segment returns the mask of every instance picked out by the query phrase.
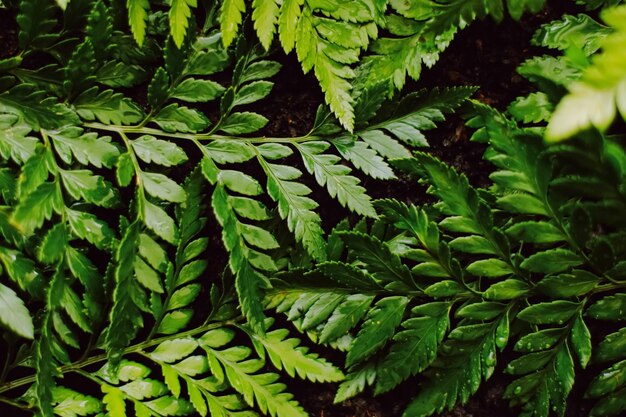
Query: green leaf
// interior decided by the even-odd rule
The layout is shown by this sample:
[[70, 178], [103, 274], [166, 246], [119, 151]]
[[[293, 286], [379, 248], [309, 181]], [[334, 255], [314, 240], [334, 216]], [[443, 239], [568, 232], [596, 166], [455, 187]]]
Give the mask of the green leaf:
[[186, 327], [191, 319], [193, 314], [193, 310], [187, 309], [179, 309], [174, 311], [169, 312], [165, 315], [158, 328], [158, 333], [170, 335], [178, 332], [182, 329]]
[[168, 201], [180, 203], [186, 201], [186, 194], [183, 188], [175, 182], [162, 174], [147, 172], [139, 172], [139, 177], [147, 193], [156, 198]]
[[357, 258], [365, 263], [367, 271], [371, 274], [379, 281], [384, 283], [393, 282], [403, 282], [411, 287], [415, 285], [408, 267], [402, 263], [398, 255], [392, 252], [388, 245], [372, 236], [356, 232], [342, 232], [337, 233], [344, 242], [354, 253]]
[[394, 335], [389, 354], [382, 360], [381, 369], [388, 370], [378, 375], [375, 392], [379, 394], [388, 391], [411, 376], [423, 371], [435, 360], [438, 347], [448, 330], [449, 322], [448, 310], [451, 305], [442, 302], [426, 304], [414, 309], [411, 317], [402, 323], [403, 330]]
[[154, 269], [160, 272], [166, 272], [169, 263], [166, 251], [153, 239], [147, 233], [141, 233], [139, 237], [139, 248], [138, 246], [139, 253]]
[[120, 186], [125, 187], [129, 185], [132, 179], [135, 174], [135, 169], [131, 155], [128, 153], [121, 154], [116, 163], [116, 178]]
[[220, 97], [225, 90], [225, 88], [219, 84], [213, 81], [192, 78], [188, 78], [176, 86], [171, 94], [171, 98], [175, 98], [181, 100], [189, 102], [207, 102]]
[[44, 182], [34, 191], [24, 198], [16, 208], [13, 214], [13, 220], [24, 234], [29, 235], [42, 226], [44, 221], [51, 218], [54, 212], [61, 213], [64, 207], [61, 193], [59, 188], [56, 183]]
[[149, 0], [126, 0], [126, 4], [128, 9], [128, 21], [135, 40], [139, 46], [142, 46], [145, 38], [148, 17], [148, 13], [150, 9]]
[[267, 220], [272, 217], [269, 211], [265, 205], [255, 200], [244, 197], [233, 197], [229, 197], [231, 207], [232, 207], [239, 216], [252, 220]]
[[71, 417], [78, 415], [83, 416], [92, 415], [100, 411], [102, 407], [101, 401], [91, 396], [82, 394], [64, 387], [55, 387], [52, 392], [53, 397], [53, 401], [55, 404], [54, 411], [57, 415]]
[[[263, 79], [270, 78], [277, 74], [281, 68], [281, 64], [277, 62], [273, 61], [266, 60], [263, 60], [252, 63], [245, 68], [240, 80], [241, 83], [249, 82], [251, 81]], [[265, 7], [265, 3], [272, 3], [270, 2], [262, 2]], [[263, 22], [264, 24], [267, 22]]]
[[185, 307], [195, 300], [200, 293], [202, 287], [198, 284], [191, 284], [183, 287], [177, 290], [173, 293], [171, 298], [167, 306], [167, 310], [173, 310]]
[[546, 302], [535, 304], [525, 308], [517, 316], [518, 318], [533, 324], [562, 324], [570, 319], [579, 311], [580, 305], [579, 303], [567, 301], [559, 300], [558, 301]]
[[324, 326], [320, 335], [320, 343], [325, 343], [332, 342], [343, 336], [356, 325], [367, 312], [374, 299], [373, 295], [353, 294], [345, 298], [343, 302], [336, 307]]
[[543, 204], [540, 200], [533, 196], [525, 193], [515, 193], [506, 195], [497, 199], [498, 205], [504, 209], [513, 213], [542, 215], [546, 217], [547, 213]]
[[262, 80], [258, 81], [255, 81], [245, 85], [238, 90], [235, 97], [232, 107], [236, 106], [248, 104], [253, 103], [262, 99], [266, 97], [270, 93], [274, 83], [267, 81]]
[[171, 166], [178, 165], [188, 160], [186, 153], [178, 146], [172, 142], [161, 140], [149, 135], [143, 135], [138, 138], [131, 141], [132, 147], [138, 158], [147, 163], [153, 163], [167, 167]]
[[484, 301], [466, 305], [455, 312], [458, 317], [469, 318], [482, 321], [491, 320], [500, 315], [501, 315], [506, 306], [505, 304], [495, 302]]
[[255, 333], [251, 333], [252, 339], [260, 344], [267, 353], [273, 365], [279, 370], [284, 369], [289, 376], [293, 377], [297, 374], [300, 378], [309, 380], [312, 382], [336, 382], [342, 380], [344, 376], [341, 371], [325, 360], [316, 354], [308, 352], [308, 348], [299, 346], [300, 340], [293, 338], [286, 338], [290, 332], [284, 329], [278, 329], [262, 335]]
[[141, 312], [135, 302], [134, 295], [139, 291], [134, 278], [134, 268], [139, 228], [139, 224], [135, 222], [129, 226], [116, 251], [115, 288], [113, 295], [114, 304], [109, 316], [110, 323], [107, 329], [105, 344], [108, 357], [114, 367], [120, 364], [124, 348], [128, 346], [135, 336], [139, 328], [143, 327], [143, 320]]
[[120, 390], [134, 399], [141, 400], [148, 399], [160, 396], [168, 392], [165, 384], [159, 381], [146, 378], [141, 380], [136, 380], [122, 386]]
[[235, 38], [239, 27], [242, 21], [242, 14], [246, 11], [245, 2], [242, 0], [225, 0], [222, 4], [219, 17], [220, 29], [224, 46], [228, 47]]
[[506, 228], [506, 233], [513, 238], [521, 241], [533, 243], [553, 243], [565, 241], [565, 237], [562, 231], [552, 224], [545, 222], [526, 221], [524, 222], [517, 223], [507, 229]]
[[141, 258], [137, 257], [134, 263], [134, 269], [135, 277], [140, 284], [147, 289], [154, 292], [159, 293], [163, 293], [164, 291], [161, 282], [161, 280], [157, 272], [153, 269], [144, 261]]
[[95, 81], [95, 76], [90, 68], [96, 67], [96, 60], [94, 47], [90, 39], [87, 38], [75, 48], [71, 56], [64, 69], [64, 73], [63, 90], [66, 94], [71, 95], [75, 94], [93, 85]]
[[262, 194], [263, 191], [261, 186], [256, 179], [239, 171], [229, 170], [221, 170], [218, 176], [219, 181], [231, 190], [238, 193], [250, 196], [254, 196]]
[[335, 140], [333, 143], [343, 158], [348, 160], [353, 163], [355, 167], [359, 169], [372, 178], [381, 179], [394, 179], [395, 175], [386, 162], [372, 149], [364, 142], [359, 141], [349, 142]]
[[170, 77], [164, 67], [159, 67], [155, 72], [152, 79], [147, 88], [147, 96], [148, 102], [153, 109], [156, 110], [166, 101], [169, 95], [170, 81]]
[[247, 144], [228, 140], [216, 140], [204, 146], [205, 154], [218, 163], [223, 164], [239, 163], [247, 161], [253, 158], [255, 155], [254, 149]]
[[33, 85], [23, 84], [18, 85], [0, 95], [0, 111], [20, 115], [24, 118], [25, 122], [34, 130], [45, 129], [55, 129], [70, 124], [79, 124], [79, 117], [65, 104], [57, 103], [53, 97], [48, 97], [45, 92], [32, 89]]
[[88, 121], [92, 121], [96, 119], [105, 124], [129, 125], [140, 122], [144, 116], [143, 112], [140, 107], [130, 100], [119, 93], [114, 93], [113, 90], [98, 91], [97, 87], [92, 87], [79, 95], [73, 103], [74, 108], [79, 116]]
[[30, 127], [23, 123], [19, 122], [19, 118], [15, 115], [8, 114], [0, 115], [0, 156], [5, 160], [11, 158], [18, 164], [26, 161], [36, 152], [36, 147], [39, 142], [37, 138], [31, 136], [27, 136], [31, 131]]
[[376, 213], [367, 194], [365, 189], [359, 185], [359, 180], [352, 176], [348, 175], [351, 171], [346, 166], [339, 164], [340, 158], [334, 155], [326, 154], [322, 153], [330, 146], [327, 142], [316, 142], [307, 142], [295, 145], [301, 154], [305, 165], [309, 173], [314, 174], [317, 181], [321, 186], [325, 186], [332, 198], [336, 196], [341, 204], [360, 214], [371, 217], [376, 217]]
[[241, 233], [245, 240], [250, 244], [266, 250], [278, 248], [280, 246], [275, 237], [271, 233], [264, 229], [260, 227], [252, 225], [242, 225]]
[[105, 182], [102, 176], [95, 175], [89, 170], [76, 170], [72, 171], [60, 171], [62, 182], [65, 189], [74, 199], [83, 199], [88, 202], [105, 207], [111, 207], [117, 200], [117, 195], [109, 183]]
[[279, 6], [275, 0], [263, 1], [265, 0], [254, 0], [252, 4], [253, 11], [252, 16], [254, 23], [254, 27], [262, 46], [267, 50], [269, 50], [273, 39], [279, 12]]
[[55, 263], [63, 257], [69, 239], [66, 228], [63, 224], [57, 224], [49, 230], [43, 239], [38, 251], [37, 258], [42, 262], [49, 264]]
[[197, 340], [190, 338], [179, 338], [177, 339], [167, 340], [157, 346], [157, 347], [154, 351], [150, 353], [150, 356], [156, 360], [168, 363], [176, 362], [188, 356], [195, 351], [198, 346]]
[[231, 135], [237, 135], [255, 132], [263, 127], [268, 123], [268, 119], [259, 114], [250, 112], [234, 112], [220, 125], [219, 130]]
[[188, 22], [191, 16], [191, 8], [197, 7], [197, 0], [173, 0], [170, 4], [169, 17], [170, 27], [170, 31], [175, 44], [179, 48], [181, 47], [188, 28]]
[[338, 262], [325, 262], [318, 264], [317, 267], [322, 273], [334, 281], [342, 287], [355, 290], [362, 292], [375, 291], [381, 289], [380, 285], [376, 282], [370, 274], [360, 269], [355, 266]]
[[93, 7], [87, 21], [86, 32], [94, 47], [97, 62], [100, 63], [109, 55], [111, 47], [108, 42], [112, 35], [113, 29], [113, 22], [108, 8], [102, 1], [98, 1]]
[[538, 123], [548, 121], [554, 109], [554, 105], [550, 100], [547, 94], [540, 92], [535, 93], [532, 93], [525, 97], [520, 97], [510, 105], [508, 111], [517, 119], [527, 124], [532, 123]]
[[429, 286], [424, 290], [425, 294], [431, 297], [435, 298], [439, 298], [450, 297], [461, 293], [465, 291], [462, 285], [455, 281], [449, 280], [443, 280], [439, 282]]
[[306, 196], [311, 193], [310, 189], [304, 185], [293, 181], [301, 176], [301, 172], [294, 168], [284, 165], [271, 164], [261, 159], [261, 164], [268, 178], [267, 183], [267, 192], [273, 200], [278, 202], [278, 208], [281, 218], [286, 219], [289, 229], [303, 245], [307, 251], [314, 259], [322, 261], [326, 259], [325, 244], [320, 216], [312, 210], [318, 206], [316, 202]]
[[505, 262], [499, 259], [491, 258], [492, 259], [487, 259], [476, 261], [467, 266], [467, 271], [473, 275], [477, 276], [492, 277], [498, 277], [512, 274], [513, 272], [512, 268]]
[[206, 129], [210, 124], [205, 115], [194, 109], [192, 109], [176, 104], [170, 104], [162, 109], [152, 120], [164, 130], [168, 132], [197, 132]]
[[[592, 351], [591, 335], [580, 313], [572, 327], [572, 332], [570, 338], [573, 349], [577, 356], [580, 364], [583, 369], [587, 366], [591, 357]], [[599, 347], [603, 346], [601, 343]]]
[[279, 13], [278, 26], [279, 24], [278, 31], [281, 44], [285, 52], [288, 53], [294, 48], [296, 39], [296, 30], [301, 12], [301, 7], [305, 0], [285, 0], [281, 5]]
[[508, 279], [492, 285], [482, 294], [486, 299], [493, 300], [509, 300], [517, 298], [527, 293], [531, 289], [526, 282], [516, 279]]
[[19, 26], [19, 33], [18, 37], [20, 49], [30, 49], [45, 48], [55, 41], [57, 37], [52, 30], [56, 24], [55, 14], [57, 10], [53, 2], [45, 1], [34, 1], [30, 2], [20, 2], [20, 11], [16, 20]]
[[495, 255], [497, 248], [487, 239], [481, 236], [464, 236], [453, 239], [449, 244], [451, 249], [467, 253], [476, 254], [480, 254]]
[[173, 220], [163, 209], [147, 200], [143, 199], [141, 202], [141, 213], [143, 220], [147, 227], [153, 231], [158, 236], [170, 243], [174, 244], [178, 238], [178, 232], [175, 224]]
[[408, 298], [396, 296], [381, 299], [369, 313], [361, 329], [352, 343], [346, 359], [346, 366], [351, 366], [358, 362], [365, 360], [384, 346], [387, 341], [394, 335], [396, 327], [400, 324], [408, 301]]
[[586, 14], [579, 14], [575, 16], [571, 15], [565, 15], [560, 19], [544, 25], [534, 34], [532, 41], [535, 44], [555, 49], [564, 50], [572, 46], [582, 47], [586, 54], [590, 55], [598, 50], [603, 39], [611, 32], [609, 28], [598, 23]]
[[69, 164], [72, 162], [71, 155], [75, 157], [77, 161], [83, 165], [90, 164], [98, 168], [103, 167], [111, 168], [116, 159], [120, 154], [118, 148], [110, 143], [110, 137], [98, 137], [96, 133], [83, 133], [82, 129], [75, 127], [67, 127], [59, 130], [46, 132], [54, 142], [56, 151], [63, 160]]
[[114, 88], [135, 86], [146, 78], [146, 71], [140, 66], [127, 64], [120, 61], [108, 61], [96, 71], [96, 82]]
[[562, 272], [572, 267], [575, 267], [581, 265], [583, 261], [578, 255], [571, 251], [566, 249], [552, 249], [546, 251], [535, 253], [522, 262], [521, 267], [530, 271], [533, 272], [548, 274]]
[[624, 313], [626, 310], [626, 294], [622, 293], [618, 293], [614, 295], [607, 296], [594, 303], [592, 306], [587, 309], [586, 314], [587, 315], [595, 319], [615, 321], [618, 320], [626, 320]]
[[588, 388], [587, 393], [588, 397], [597, 398], [615, 391], [623, 386], [626, 382], [626, 361], [621, 361], [614, 364], [599, 375], [591, 382]]
[[569, 298], [583, 295], [594, 289], [598, 285], [600, 278], [593, 274], [582, 270], [573, 270], [571, 274], [562, 274], [553, 276], [549, 276], [541, 280], [535, 287], [537, 291], [553, 298]]
[[30, 339], [34, 339], [34, 327], [32, 319], [28, 310], [25, 306], [23, 302], [12, 289], [0, 283], [0, 322], [18, 335], [25, 338]]

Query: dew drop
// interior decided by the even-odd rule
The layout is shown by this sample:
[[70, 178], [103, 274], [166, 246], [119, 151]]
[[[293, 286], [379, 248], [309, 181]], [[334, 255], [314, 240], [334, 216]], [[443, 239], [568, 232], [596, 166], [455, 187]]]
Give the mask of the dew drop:
[[513, 394], [520, 394], [522, 392], [522, 388], [521, 386], [517, 386], [517, 388], [516, 386], [513, 392], [515, 393]]

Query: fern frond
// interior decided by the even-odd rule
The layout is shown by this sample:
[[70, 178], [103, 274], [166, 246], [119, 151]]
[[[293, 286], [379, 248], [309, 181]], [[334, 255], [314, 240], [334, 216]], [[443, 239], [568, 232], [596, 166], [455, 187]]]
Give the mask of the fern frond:
[[210, 339], [204, 339], [200, 344], [207, 353], [211, 370], [214, 374], [219, 375], [218, 380], [228, 380], [231, 385], [236, 386], [246, 402], [251, 406], [256, 402], [261, 411], [274, 417], [307, 416], [297, 402], [293, 400], [291, 395], [283, 392], [285, 386], [277, 381], [278, 375], [270, 373], [257, 373], [263, 366], [263, 362], [258, 359], [250, 359], [251, 350], [243, 347], [231, 347], [223, 349], [216, 349]]
[[294, 234], [297, 240], [302, 242], [307, 251], [316, 259], [322, 260], [326, 258], [325, 243], [319, 215], [312, 211], [319, 205], [307, 196], [312, 191], [306, 186], [294, 181], [302, 175], [300, 171], [292, 167], [270, 163], [258, 156], [259, 161], [267, 176], [267, 187], [268, 193], [278, 204], [279, 213], [287, 222], [289, 228]]
[[20, 29], [18, 37], [21, 49], [41, 49], [45, 48], [54, 42], [59, 36], [51, 31], [57, 23], [55, 16], [55, 7], [53, 3], [47, 0], [33, 1], [24, 0], [19, 2], [20, 11], [16, 19]]
[[350, 169], [344, 166], [338, 164], [340, 158], [333, 155], [323, 154], [331, 145], [326, 142], [318, 141], [320, 142], [308, 142], [301, 144], [297, 144], [296, 147], [301, 154], [306, 167], [310, 174], [314, 174], [317, 181], [321, 186], [326, 186], [331, 197], [336, 197], [341, 204], [362, 215], [373, 217], [376, 215], [369, 197], [365, 192], [364, 188], [358, 185], [359, 180], [349, 175]]
[[148, 14], [150, 9], [149, 0], [127, 0], [126, 5], [128, 9], [128, 21], [134, 38], [139, 46], [143, 45], [146, 33]]
[[280, 7], [282, 5], [273, 0], [268, 1], [260, 0], [255, 0], [252, 4], [253, 14], [252, 12], [252, 17], [257, 34], [262, 46], [268, 51], [273, 40], [279, 15]]
[[[253, 225], [243, 223], [236, 215], [235, 210], [231, 204], [232, 200], [226, 191], [225, 186], [230, 186], [233, 191], [243, 193], [250, 196], [258, 195], [261, 190], [260, 185], [257, 183], [248, 188], [234, 187], [235, 182], [231, 182], [227, 177], [218, 175], [218, 184], [213, 192], [212, 201], [216, 216], [223, 229], [223, 239], [226, 247], [230, 253], [229, 263], [232, 271], [236, 276], [236, 285], [241, 303], [242, 311], [256, 330], [262, 330], [265, 317], [260, 302], [262, 297], [261, 290], [269, 287], [269, 282], [263, 271], [277, 269], [270, 257], [247, 245], [252, 245], [264, 250], [277, 248], [278, 244], [274, 237], [268, 231]], [[231, 171], [239, 176], [245, 175], [235, 171]]]
[[263, 334], [247, 331], [254, 344], [257, 353], [263, 360], [266, 353], [274, 366], [279, 370], [284, 369], [287, 374], [292, 377], [296, 374], [303, 379], [307, 379], [313, 382], [336, 382], [343, 379], [343, 373], [328, 362], [316, 354], [308, 352], [308, 348], [299, 345], [301, 341], [296, 338], [286, 338], [289, 333], [286, 329], [276, 329]]
[[408, 301], [405, 297], [388, 297], [382, 299], [376, 303], [375, 307], [369, 311], [361, 329], [352, 343], [346, 359], [346, 366], [350, 366], [369, 357], [386, 343], [392, 337], [395, 332], [395, 328], [400, 324]]
[[375, 392], [380, 393], [387, 392], [409, 377], [423, 371], [435, 360], [438, 348], [448, 330], [449, 324], [449, 313], [450, 303], [438, 302], [415, 307], [411, 312], [411, 317], [402, 323], [403, 330], [394, 334], [389, 353], [385, 356], [380, 365], [386, 371], [377, 377]]
[[189, 20], [191, 17], [191, 8], [197, 7], [197, 0], [173, 0], [170, 5], [169, 15], [170, 31], [174, 42], [179, 49], [181, 47], [189, 25]]
[[222, 40], [225, 47], [229, 46], [235, 38], [238, 28], [242, 21], [242, 15], [246, 10], [245, 2], [242, 0], [224, 0], [220, 12], [220, 25], [222, 36]]
[[110, 314], [110, 323], [107, 330], [106, 339], [107, 352], [113, 365], [120, 364], [122, 357], [122, 350], [129, 345], [144, 322], [141, 312], [142, 308], [147, 308], [147, 299], [135, 279], [135, 262], [138, 250], [139, 224], [134, 221], [127, 229], [121, 241], [116, 255], [115, 288], [113, 297], [114, 305]]

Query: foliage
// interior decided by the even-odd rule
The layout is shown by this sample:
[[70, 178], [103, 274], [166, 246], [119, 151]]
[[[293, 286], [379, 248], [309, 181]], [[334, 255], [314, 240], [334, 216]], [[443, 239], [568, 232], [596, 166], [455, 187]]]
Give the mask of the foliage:
[[[544, 6], [545, 0], [520, 1], [504, 0], [459, 1], [455, 0], [414, 2], [360, 0], [352, 2], [343, 2], [324, 0], [253, 0], [249, 6], [244, 0], [223, 0], [205, 8], [208, 16], [218, 15], [223, 44], [226, 48], [235, 41], [240, 30], [245, 24], [248, 11], [259, 40], [265, 50], [270, 50], [275, 37], [279, 38], [281, 46], [286, 53], [295, 51], [305, 73], [313, 70], [325, 95], [327, 103], [344, 128], [352, 133], [355, 122], [353, 85], [363, 83], [357, 90], [371, 87], [381, 82], [388, 83], [391, 92], [404, 86], [407, 74], [414, 79], [420, 78], [422, 63], [430, 67], [437, 61], [439, 53], [447, 47], [457, 31], [476, 19], [490, 16], [500, 21], [503, 17], [505, 7], [513, 18], [519, 19], [525, 11], [538, 12]], [[165, 20], [166, 13], [172, 39], [177, 47], [182, 47], [187, 28], [193, 23], [192, 12], [198, 6], [195, 0], [176, 0], [168, 4], [167, 11], [161, 11], [158, 20]], [[142, 46], [149, 29], [151, 11], [150, 2], [146, 0], [126, 0], [128, 24], [138, 45]], [[67, 6], [67, 0], [56, 0], [64, 10]]]
[[[309, 350], [266, 317], [262, 300], [271, 275], [290, 266], [284, 254], [296, 250], [306, 259], [321, 261], [327, 258], [327, 244], [310, 182], [306, 184], [303, 169], [343, 207], [361, 216], [377, 216], [359, 177], [396, 178], [386, 160], [410, 154], [409, 148], [426, 145], [421, 132], [432, 128], [471, 96], [473, 88], [453, 88], [411, 93], [396, 102], [367, 89], [352, 98], [357, 116], [354, 134], [344, 130], [326, 107], [320, 107], [312, 131], [300, 137], [269, 137], [260, 132], [269, 120], [253, 110], [270, 94], [281, 65], [270, 59], [253, 37], [237, 36], [232, 48], [225, 49], [217, 15], [209, 15], [201, 30], [188, 18], [191, 2], [169, 4], [169, 29], [162, 10], [151, 12], [145, 3], [128, 2], [135, 39], [125, 32], [125, 23], [110, 3], [73, 0], [62, 13], [52, 2], [23, 0], [18, 8], [20, 54], [0, 61], [0, 116], [1, 246], [0, 318], [9, 347], [3, 354], [6, 365], [0, 379], [0, 401], [44, 416], [101, 414], [120, 417], [134, 410], [134, 415], [256, 415], [254, 410], [273, 416], [307, 415], [269, 366], [288, 375], [322, 382], [343, 380], [342, 371]], [[75, 381], [59, 382], [67, 373], [94, 386], [84, 389]], [[34, 58], [45, 64], [34, 68], [26, 63]], [[221, 227], [221, 241], [210, 234]], [[144, 34], [136, 28], [149, 21]]]
[[[464, 175], [426, 153], [392, 161], [394, 166], [419, 178], [437, 203], [420, 207], [391, 199], [375, 201], [379, 219], [340, 224], [329, 237], [333, 249], [326, 262], [317, 264], [312, 271], [279, 273], [266, 302], [314, 341], [346, 351], [346, 380], [341, 383], [335, 398], [338, 403], [371, 387], [375, 395], [387, 392], [414, 375], [421, 375], [418, 393], [403, 414], [408, 417], [432, 415], [466, 402], [498, 369], [504, 369], [511, 379], [504, 395], [513, 407], [520, 407], [522, 416], [565, 415], [574, 384], [583, 384], [585, 396], [595, 402], [590, 416], [622, 415], [624, 408], [623, 360], [624, 278], [623, 220], [626, 155], [622, 138], [593, 131], [572, 139], [567, 145], [551, 145], [544, 143], [545, 121], [562, 127], [558, 107], [566, 85], [576, 81], [584, 70], [574, 58], [593, 54], [615, 33], [585, 15], [569, 16], [540, 28], [534, 38], [536, 44], [569, 51], [564, 57], [536, 57], [521, 65], [519, 72], [539, 85], [539, 91], [515, 101], [508, 111], [521, 122], [534, 124], [526, 128], [479, 102], [474, 102], [467, 125], [478, 130], [471, 139], [488, 145], [485, 156], [495, 167], [489, 189], [475, 189]], [[595, 376], [588, 385], [576, 377], [592, 363]]]
[[569, 93], [559, 104], [555, 111], [547, 130], [547, 138], [551, 140], [561, 140], [592, 126], [602, 131], [606, 130], [615, 118], [616, 106], [623, 118], [626, 119], [626, 56], [625, 52], [626, 41], [626, 5], [615, 8], [605, 10], [602, 14], [603, 20], [614, 30], [601, 41], [602, 53], [595, 55], [591, 63], [587, 64], [580, 78], [568, 85]]
[[[506, 372], [515, 377], [504, 393], [513, 406], [520, 405], [524, 416], [564, 415], [577, 370], [585, 367], [591, 362], [607, 366], [589, 386], [587, 396], [599, 399], [591, 415], [619, 415], [623, 410], [621, 383], [623, 329], [616, 332], [589, 331], [594, 320], [623, 321], [622, 303], [624, 285], [623, 218], [605, 215], [607, 209], [616, 214], [624, 211], [624, 149], [600, 134], [591, 142], [558, 149], [544, 145], [535, 129], [519, 127], [496, 111], [476, 102], [470, 125], [478, 129], [473, 139], [489, 144], [485, 156], [496, 166], [490, 190], [472, 188], [466, 177], [427, 153], [416, 153], [415, 158], [394, 160], [396, 167], [419, 176], [439, 202], [422, 208], [389, 199], [374, 203], [381, 217], [369, 225], [365, 221], [336, 228], [328, 240], [336, 242], [332, 257], [308, 273], [281, 273], [267, 302], [315, 341], [346, 349], [347, 378], [340, 386], [335, 400], [339, 402], [372, 386], [375, 393], [387, 392], [414, 374], [424, 375], [420, 390], [406, 410], [404, 416], [427, 416], [465, 402], [494, 372], [502, 351], [511, 345], [517, 357], [506, 364]], [[602, 341], [592, 350], [592, 339]]]
[[[308, 415], [287, 390], [288, 377], [318, 382], [338, 382], [337, 403], [370, 388], [379, 395], [418, 375], [420, 390], [404, 412], [407, 417], [431, 415], [467, 401], [494, 372], [504, 368], [511, 381], [504, 395], [525, 416], [563, 416], [579, 372], [592, 364], [596, 376], [583, 389], [594, 404], [593, 417], [624, 413], [624, 305], [626, 298], [624, 227], [626, 159], [623, 137], [605, 133], [622, 103], [623, 6], [607, 9], [620, 1], [585, 1], [588, 10], [600, 9], [608, 27], [586, 15], [566, 16], [539, 29], [532, 42], [566, 53], [532, 58], [517, 69], [539, 89], [515, 101], [504, 114], [470, 98], [475, 87], [430, 88], [396, 96], [408, 77], [419, 78], [423, 65], [432, 66], [459, 30], [479, 18], [539, 12], [544, 0], [423, 1], [225, 0], [208, 6], [187, 0], [111, 2], [104, 0], [20, 0], [1, 3], [16, 10], [19, 53], [0, 60], [0, 314], [3, 338], [0, 402], [37, 415], [157, 416], [186, 415], [291, 417]], [[263, 109], [274, 104], [270, 95], [282, 65], [270, 57], [275, 39], [286, 53], [294, 50], [304, 72], [313, 71], [326, 98], [309, 133], [293, 137], [268, 137]], [[489, 189], [474, 188], [465, 176], [426, 152], [425, 132], [463, 108], [475, 141], [486, 144], [485, 158], [495, 166]], [[393, 199], [371, 200], [362, 178], [394, 180], [398, 171], [418, 177], [436, 203], [417, 206]], [[351, 216], [332, 228], [315, 198], [322, 189]], [[577, 104], [575, 110], [591, 116], [571, 120], [571, 105], [582, 90], [605, 94], [594, 108]], [[315, 343], [345, 351], [345, 372], [318, 355]], [[546, 139], [573, 138], [566, 143], [547, 145]]]

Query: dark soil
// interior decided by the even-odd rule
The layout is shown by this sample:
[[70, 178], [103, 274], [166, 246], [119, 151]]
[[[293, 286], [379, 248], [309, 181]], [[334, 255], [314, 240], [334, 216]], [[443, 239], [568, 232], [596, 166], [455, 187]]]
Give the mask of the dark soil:
[[17, 37], [18, 27], [15, 21], [15, 19], [12, 13], [5, 9], [0, 9], [0, 60], [16, 55], [18, 47], [18, 42]]

